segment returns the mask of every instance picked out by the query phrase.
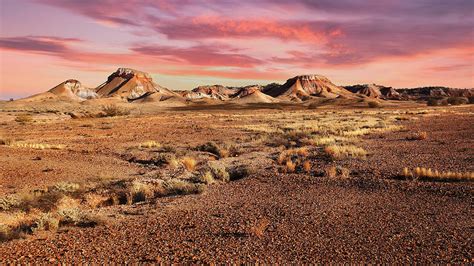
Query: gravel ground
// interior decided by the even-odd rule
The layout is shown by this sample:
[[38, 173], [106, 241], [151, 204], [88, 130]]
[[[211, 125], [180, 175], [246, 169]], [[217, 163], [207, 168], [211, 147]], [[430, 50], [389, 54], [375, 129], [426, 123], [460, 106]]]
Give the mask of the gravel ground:
[[361, 144], [371, 153], [367, 160], [349, 160], [340, 163], [352, 170], [352, 179], [332, 179], [301, 174], [279, 174], [269, 169], [230, 183], [212, 185], [204, 194], [161, 198], [152, 203], [109, 207], [97, 210], [108, 215], [108, 224], [89, 228], [62, 228], [60, 232], [33, 236], [0, 244], [1, 262], [33, 263], [48, 262], [78, 263], [83, 262], [245, 263], [249, 262], [282, 263], [340, 262], [379, 263], [472, 263], [473, 216], [472, 212], [474, 188], [473, 183], [442, 183], [405, 181], [394, 179], [403, 167], [430, 167], [442, 170], [472, 171], [473, 126], [474, 116], [467, 114], [462, 115], [444, 114], [437, 117], [426, 117], [402, 123], [411, 131], [423, 130], [429, 132], [427, 140], [408, 141], [404, 138], [409, 132], [388, 133], [366, 137]]

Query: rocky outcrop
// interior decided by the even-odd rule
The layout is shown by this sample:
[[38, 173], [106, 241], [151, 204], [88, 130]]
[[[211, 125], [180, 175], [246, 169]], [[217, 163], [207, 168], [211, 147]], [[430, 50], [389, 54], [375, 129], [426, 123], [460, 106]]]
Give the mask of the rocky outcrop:
[[125, 98], [131, 101], [142, 97], [145, 95], [155, 93], [159, 93], [170, 96], [176, 95], [175, 93], [153, 82], [152, 77], [147, 73], [128, 68], [120, 68], [108, 77], [107, 81], [96, 88], [96, 93], [102, 97], [111, 97], [116, 96]]
[[258, 85], [252, 85], [254, 86], [250, 86], [239, 88], [239, 89], [238, 93], [233, 96], [232, 101], [236, 103], [247, 104], [268, 103], [272, 103], [279, 102], [280, 100], [273, 97], [262, 92], [263, 87]]
[[364, 95], [370, 98], [387, 99], [394, 99], [392, 100], [400, 99], [400, 95], [394, 88], [390, 87], [386, 87], [381, 85], [371, 84], [366, 84], [362, 85], [358, 85], [346, 86], [344, 88], [349, 91], [357, 94]]
[[238, 90], [239, 89], [233, 88], [232, 88], [220, 85], [207, 85], [203, 86], [200, 86], [190, 91], [184, 92], [183, 95], [186, 98], [190, 100], [197, 99], [201, 99], [205, 98], [221, 100], [225, 101], [230, 99]]
[[263, 90], [264, 93], [273, 97], [299, 101], [309, 100], [313, 97], [331, 98], [346, 97], [351, 97], [351, 93], [343, 88], [335, 85], [326, 77], [319, 75], [302, 75], [290, 79], [284, 84], [280, 86], [270, 86]]
[[364, 95], [370, 98], [382, 98], [382, 94], [380, 90], [381, 85], [380, 87], [374, 84], [364, 84], [366, 85], [361, 85], [345, 86], [344, 88], [349, 91], [353, 93]]
[[68, 99], [82, 101], [80, 100], [84, 100], [98, 98], [98, 94], [92, 89], [84, 87], [78, 80], [73, 79], [69, 79], [61, 83], [48, 91], [49, 92], [61, 97], [64, 97]]
[[401, 96], [408, 99], [425, 99], [433, 97], [465, 97], [469, 98], [474, 96], [474, 89], [462, 89], [458, 88], [438, 87], [419, 87], [421, 88], [405, 89], [397, 89]]

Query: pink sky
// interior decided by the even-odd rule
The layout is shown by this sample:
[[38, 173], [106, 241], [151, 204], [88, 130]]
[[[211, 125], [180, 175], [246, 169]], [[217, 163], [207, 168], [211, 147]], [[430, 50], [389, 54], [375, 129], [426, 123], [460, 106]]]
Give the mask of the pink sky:
[[323, 74], [339, 85], [374, 83], [397, 87], [409, 87], [435, 85], [458, 87], [474, 87], [474, 2], [470, 0], [339, 0], [263, 0], [259, 1], [197, 0], [81, 0], [0, 0], [0, 99], [22, 97], [47, 90], [67, 79], [75, 78], [87, 86], [94, 87], [104, 82], [109, 74], [119, 67], [130, 67], [151, 73], [158, 84], [173, 89], [189, 89], [206, 84], [241, 85], [283, 82], [290, 77], [301, 74]]

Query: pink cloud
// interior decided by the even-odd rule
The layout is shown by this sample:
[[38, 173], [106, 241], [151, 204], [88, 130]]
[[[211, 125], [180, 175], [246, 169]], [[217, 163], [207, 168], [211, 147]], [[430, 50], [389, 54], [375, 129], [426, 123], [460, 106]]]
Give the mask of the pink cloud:
[[233, 20], [221, 17], [211, 16], [201, 16], [199, 17], [189, 18], [172, 21], [157, 21], [153, 28], [157, 31], [164, 34], [172, 39], [197, 39], [220, 38], [261, 38], [263, 37], [294, 41], [313, 43], [326, 43], [328, 36], [335, 37], [342, 34], [342, 30], [337, 28], [329, 28], [325, 29], [322, 27], [318, 28], [314, 24], [298, 21], [281, 21], [260, 19], [258, 20]]
[[206, 45], [195, 46], [188, 48], [179, 48], [155, 45], [146, 45], [142, 46], [138, 46], [131, 48], [131, 50], [143, 56], [151, 56], [167, 60], [195, 65], [208, 66], [227, 66], [250, 67], [262, 64], [262, 61], [252, 57], [245, 55], [227, 51], [223, 47]]

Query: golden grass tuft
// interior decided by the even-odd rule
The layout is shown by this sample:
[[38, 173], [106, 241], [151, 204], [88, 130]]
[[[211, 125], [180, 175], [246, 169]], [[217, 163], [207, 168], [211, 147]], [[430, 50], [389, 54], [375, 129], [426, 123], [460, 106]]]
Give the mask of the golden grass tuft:
[[130, 114], [131, 112], [129, 109], [112, 104], [113, 105], [107, 105], [102, 107], [103, 116], [108, 117], [121, 116], [125, 116]]
[[307, 160], [305, 162], [304, 160], [302, 167], [303, 167], [303, 171], [307, 173], [309, 173], [311, 170], [311, 162]]
[[65, 148], [65, 145], [57, 144], [59, 145], [51, 144], [31, 143], [14, 142], [9, 145], [10, 147], [19, 148], [26, 148], [42, 150], [46, 149], [61, 150]]
[[18, 115], [15, 117], [15, 121], [21, 124], [24, 124], [33, 122], [33, 117], [29, 114], [20, 114], [22, 115]]
[[142, 143], [140, 143], [138, 147], [141, 148], [149, 148], [147, 149], [154, 148], [160, 148], [163, 146], [160, 143], [152, 140], [148, 141], [146, 141]]
[[209, 171], [207, 171], [197, 176], [197, 181], [201, 183], [207, 184], [211, 184], [215, 182], [215, 180], [213, 174]]
[[287, 160], [285, 164], [285, 169], [284, 167], [285, 172], [290, 173], [291, 173], [295, 172], [297, 164], [291, 161], [292, 160]]
[[268, 219], [264, 218], [257, 221], [256, 224], [251, 227], [249, 231], [250, 231], [250, 234], [259, 238], [263, 237], [264, 234], [266, 230], [270, 224], [270, 222]]
[[341, 159], [349, 157], [359, 158], [363, 158], [367, 155], [367, 151], [362, 148], [352, 145], [329, 145], [331, 146], [327, 146], [324, 150], [328, 155], [334, 159]]
[[411, 170], [405, 167], [402, 171], [402, 176], [406, 178], [411, 179], [426, 181], [430, 181], [461, 182], [470, 182], [474, 181], [474, 172], [452, 172], [450, 171], [444, 172], [436, 170], [432, 170], [431, 168], [416, 167], [415, 169]]
[[343, 178], [348, 178], [350, 175], [350, 170], [346, 168], [339, 166], [330, 166], [325, 169], [325, 176], [326, 176], [330, 178], [334, 178], [338, 177]]
[[406, 137], [407, 140], [423, 140], [427, 139], [428, 133], [424, 131], [419, 131], [421, 132], [416, 132]]
[[186, 157], [182, 158], [182, 163], [186, 170], [189, 171], [194, 171], [197, 165], [197, 163], [195, 159], [190, 157]]

